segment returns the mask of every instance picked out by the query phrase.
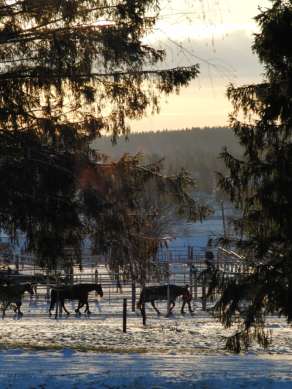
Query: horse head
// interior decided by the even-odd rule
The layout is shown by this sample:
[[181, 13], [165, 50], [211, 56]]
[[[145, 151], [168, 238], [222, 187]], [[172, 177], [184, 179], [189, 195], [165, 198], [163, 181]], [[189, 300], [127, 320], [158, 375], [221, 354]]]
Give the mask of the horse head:
[[96, 293], [100, 295], [100, 297], [103, 297], [103, 291], [101, 285], [102, 284], [96, 284], [95, 289]]

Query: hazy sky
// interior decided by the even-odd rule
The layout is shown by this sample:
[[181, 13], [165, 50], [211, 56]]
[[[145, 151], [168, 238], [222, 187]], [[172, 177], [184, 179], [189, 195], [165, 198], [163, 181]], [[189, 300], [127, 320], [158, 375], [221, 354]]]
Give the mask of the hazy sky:
[[[252, 35], [258, 29], [252, 17], [258, 15], [258, 7], [265, 8], [270, 6], [270, 0], [165, 0], [162, 2], [161, 17], [154, 33], [146, 39], [153, 44], [166, 48], [168, 53], [167, 65], [172, 66], [200, 63], [201, 67], [201, 75], [189, 87], [182, 90], [179, 96], [169, 96], [167, 101], [163, 100], [160, 115], [149, 115], [143, 119], [132, 123], [132, 131], [172, 129], [205, 126], [226, 125], [228, 121], [228, 115], [231, 111], [231, 106], [226, 97], [226, 88], [230, 82], [239, 85], [259, 81], [263, 70], [256, 57], [251, 51]], [[179, 49], [181, 44], [184, 49]]]

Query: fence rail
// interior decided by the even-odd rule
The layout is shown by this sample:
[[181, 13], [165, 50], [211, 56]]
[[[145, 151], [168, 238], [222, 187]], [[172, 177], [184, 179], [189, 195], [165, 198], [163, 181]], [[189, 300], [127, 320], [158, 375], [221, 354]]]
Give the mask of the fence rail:
[[[167, 284], [188, 285], [193, 298], [193, 306], [199, 304], [205, 311], [207, 302], [206, 291], [206, 281], [203, 277], [199, 277], [200, 273], [207, 268], [207, 262], [206, 253], [189, 246], [172, 250], [160, 250], [153, 262], [158, 266], [164, 266], [165, 276], [161, 275], [159, 280], [150, 276], [143, 285], [163, 285]], [[109, 274], [106, 266], [107, 262], [106, 257], [85, 255], [81, 258], [84, 267], [83, 271], [77, 266], [73, 267], [73, 272], [66, 281], [70, 284], [85, 283], [100, 283], [104, 291], [103, 301], [120, 307], [120, 313], [113, 312], [113, 316], [122, 314], [122, 310], [125, 298], [132, 303], [128, 305], [134, 313], [141, 287], [135, 280], [125, 279], [119, 274]], [[23, 297], [24, 312], [28, 317], [47, 317], [50, 298], [50, 289], [64, 284], [66, 274], [61, 268], [50, 275], [50, 281], [43, 281], [37, 285], [36, 295], [32, 298], [27, 295]], [[41, 275], [48, 277], [45, 271], [35, 265], [35, 258], [31, 256], [22, 256], [16, 255], [8, 259], [0, 255], [0, 263], [10, 268], [10, 275], [5, 270], [5, 276], [14, 280], [27, 278]], [[223, 249], [219, 249], [213, 255], [212, 262], [214, 266], [223, 271], [231, 277], [247, 272], [248, 268], [242, 259], [237, 253]], [[93, 304], [96, 300], [94, 293], [90, 293], [89, 302]], [[1, 268], [0, 270], [0, 282], [1, 280]]]

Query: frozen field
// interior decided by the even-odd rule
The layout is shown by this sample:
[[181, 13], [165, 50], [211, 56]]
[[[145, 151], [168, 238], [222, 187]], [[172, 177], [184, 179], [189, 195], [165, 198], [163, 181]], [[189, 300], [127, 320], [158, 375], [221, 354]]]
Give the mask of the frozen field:
[[[176, 315], [169, 319], [162, 316], [158, 319], [152, 309], [148, 308], [148, 323], [145, 329], [142, 325], [141, 318], [134, 313], [129, 312], [127, 334], [122, 333], [121, 306], [105, 303], [101, 305], [102, 313], [91, 303], [94, 313], [90, 318], [72, 316], [56, 320], [45, 317], [34, 318], [29, 316], [20, 320], [15, 320], [11, 316], [0, 322], [0, 378], [0, 388], [163, 388], [237, 388], [292, 388], [292, 329], [287, 326], [284, 320], [276, 318], [269, 319], [269, 327], [273, 332], [274, 341], [268, 352], [253, 346], [248, 354], [236, 356], [225, 353], [223, 337], [226, 333], [218, 323], [207, 314], [198, 309], [193, 317]], [[46, 307], [40, 307], [40, 312], [45, 313]], [[162, 312], [165, 304], [159, 305]], [[72, 310], [71, 303], [67, 307]]]
[[156, 389], [161, 388], [178, 389], [182, 388], [207, 389], [245, 389], [249, 388], [264, 389], [288, 389], [292, 387], [292, 360], [283, 356], [274, 356], [264, 355], [260, 357], [253, 355], [242, 356], [204, 355], [179, 354], [175, 355], [155, 354], [102, 354], [73, 352], [67, 349], [57, 352], [28, 352], [17, 350], [3, 351], [0, 355], [0, 372], [1, 388], [25, 389], [32, 388], [75, 388], [130, 389]]

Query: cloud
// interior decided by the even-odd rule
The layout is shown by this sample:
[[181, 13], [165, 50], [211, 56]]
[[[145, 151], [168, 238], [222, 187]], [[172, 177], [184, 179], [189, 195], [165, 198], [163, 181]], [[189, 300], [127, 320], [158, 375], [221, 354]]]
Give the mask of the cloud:
[[256, 55], [252, 53], [252, 47], [253, 36], [245, 31], [233, 31], [222, 38], [210, 39], [186, 39], [180, 42], [167, 39], [160, 42], [161, 47], [167, 48], [167, 59], [165, 66], [171, 67], [189, 65], [200, 62], [201, 68], [201, 73], [197, 79], [193, 81], [188, 88], [183, 88], [178, 96], [172, 95], [167, 98], [167, 104], [162, 97], [161, 106], [161, 114], [153, 116], [149, 116], [140, 121], [136, 121], [132, 123], [133, 130], [154, 130], [183, 128], [197, 126], [205, 126], [228, 125], [228, 116], [232, 111], [232, 107], [226, 96], [227, 85], [231, 82], [237, 85], [259, 82], [262, 78], [263, 68], [260, 64]]
[[201, 69], [201, 81], [212, 76], [213, 82], [220, 83], [236, 82], [238, 84], [253, 82], [258, 82], [261, 78], [263, 72], [263, 68], [259, 62], [256, 55], [252, 51], [253, 36], [249, 33], [241, 30], [228, 33], [221, 38], [207, 39], [185, 39], [182, 41], [176, 41], [167, 39], [160, 42], [159, 46], [166, 48], [167, 52], [167, 66], [179, 66], [190, 65], [196, 63], [200, 63]]

